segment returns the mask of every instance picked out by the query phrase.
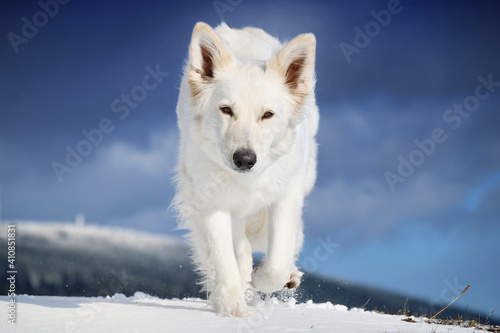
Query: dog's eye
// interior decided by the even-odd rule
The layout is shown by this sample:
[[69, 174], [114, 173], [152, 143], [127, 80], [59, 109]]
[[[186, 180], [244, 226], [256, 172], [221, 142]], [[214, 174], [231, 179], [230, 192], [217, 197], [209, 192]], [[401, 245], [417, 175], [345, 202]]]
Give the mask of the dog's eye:
[[223, 107], [220, 107], [221, 112], [227, 115], [232, 116], [233, 114], [232, 109], [230, 107], [226, 106], [221, 106]]
[[270, 111], [267, 111], [263, 114], [262, 119], [268, 119], [273, 117], [274, 115], [274, 113]]

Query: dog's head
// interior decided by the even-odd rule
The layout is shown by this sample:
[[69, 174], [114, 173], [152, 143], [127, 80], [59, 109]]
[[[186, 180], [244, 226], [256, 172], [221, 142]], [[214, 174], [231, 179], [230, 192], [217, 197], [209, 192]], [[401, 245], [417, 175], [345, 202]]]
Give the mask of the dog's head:
[[301, 110], [308, 97], [313, 93], [315, 81], [314, 69], [315, 51], [315, 37], [311, 34], [300, 35], [285, 45], [266, 62], [250, 61], [240, 61], [222, 41], [212, 28], [204, 23], [198, 23], [194, 29], [191, 42], [187, 67], [187, 75], [195, 121], [201, 124], [200, 129], [203, 140], [208, 140], [215, 151], [208, 152], [213, 160], [229, 169], [240, 172], [257, 172], [264, 169], [288, 150], [293, 141], [295, 126], [301, 122], [303, 117]]

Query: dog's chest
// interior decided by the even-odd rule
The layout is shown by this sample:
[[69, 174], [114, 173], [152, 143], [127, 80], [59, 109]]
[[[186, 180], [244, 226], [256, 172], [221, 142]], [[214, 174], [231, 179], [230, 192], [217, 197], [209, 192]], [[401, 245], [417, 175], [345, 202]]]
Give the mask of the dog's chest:
[[221, 200], [226, 203], [234, 218], [243, 218], [248, 217], [264, 209], [268, 209], [273, 204], [282, 198], [284, 195], [283, 187], [269, 182], [267, 184], [260, 186], [247, 187], [235, 184], [230, 184], [225, 187], [221, 194]]

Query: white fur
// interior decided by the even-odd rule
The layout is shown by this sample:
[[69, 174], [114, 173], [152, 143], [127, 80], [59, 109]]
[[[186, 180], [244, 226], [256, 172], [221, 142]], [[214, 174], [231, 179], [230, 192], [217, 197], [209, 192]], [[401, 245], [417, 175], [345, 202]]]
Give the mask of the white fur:
[[[173, 204], [179, 211], [180, 227], [190, 230], [189, 237], [193, 250], [193, 256], [211, 303], [220, 316], [246, 316], [248, 310], [245, 298], [245, 290], [252, 286], [264, 292], [281, 290], [291, 279], [298, 285], [301, 274], [295, 265], [303, 240], [302, 209], [305, 197], [312, 189], [316, 176], [316, 143], [314, 138], [317, 131], [319, 116], [314, 95], [315, 77], [314, 73], [315, 41], [313, 34], [301, 35], [284, 45], [260, 29], [248, 28], [241, 30], [232, 29], [223, 23], [214, 30], [205, 23], [198, 23], [194, 29], [177, 106], [178, 124], [181, 136], [177, 172], [177, 192]], [[255, 152], [257, 159], [256, 166], [245, 172], [238, 171], [233, 161], [233, 155], [237, 149], [249, 149]], [[266, 252], [266, 256], [260, 266], [252, 270], [252, 251]], [[232, 116], [222, 113], [220, 106], [230, 106], [233, 112]], [[273, 111], [274, 117], [267, 119], [261, 118], [266, 111]]]

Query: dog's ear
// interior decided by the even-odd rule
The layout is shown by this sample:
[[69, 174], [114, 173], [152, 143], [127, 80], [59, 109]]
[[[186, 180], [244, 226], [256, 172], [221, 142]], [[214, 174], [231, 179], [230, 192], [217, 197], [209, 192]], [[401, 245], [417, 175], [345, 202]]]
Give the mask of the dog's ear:
[[313, 34], [309, 33], [300, 35], [295, 38], [291, 41], [269, 61], [267, 67], [276, 70], [284, 77], [284, 82], [293, 96], [294, 96], [299, 104], [303, 103], [308, 94], [312, 92], [315, 82], [315, 72], [314, 68], [316, 40]]
[[200, 21], [194, 28], [189, 49], [189, 59], [188, 63], [189, 69], [189, 75], [188, 79], [193, 95], [196, 96], [203, 89], [203, 85], [210, 82], [214, 77], [216, 72], [226, 66], [232, 64], [233, 58], [229, 51], [228, 51], [219, 37], [209, 25]]

